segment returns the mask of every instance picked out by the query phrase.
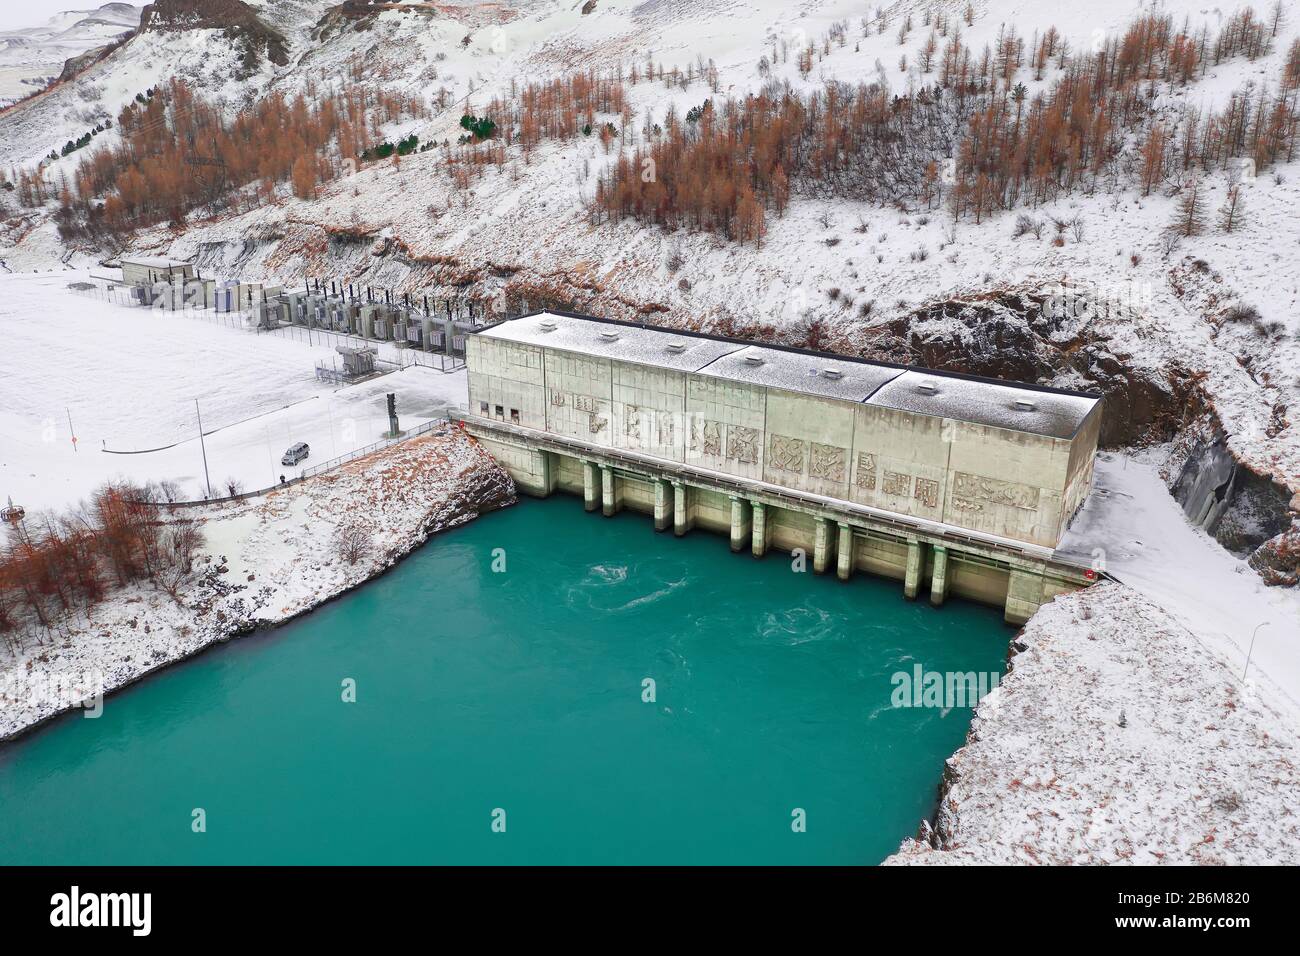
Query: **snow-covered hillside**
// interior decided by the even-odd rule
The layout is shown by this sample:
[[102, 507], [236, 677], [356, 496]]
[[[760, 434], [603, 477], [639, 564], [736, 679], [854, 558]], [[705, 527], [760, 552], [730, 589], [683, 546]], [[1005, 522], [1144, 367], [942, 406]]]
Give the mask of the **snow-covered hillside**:
[[[319, 198], [299, 201], [283, 187], [274, 202], [243, 214], [195, 212], [184, 229], [158, 227], [135, 237], [135, 247], [196, 258], [207, 273], [301, 283], [305, 276], [355, 279], [400, 291], [529, 302], [782, 339], [873, 356], [1104, 390], [1109, 400], [1107, 444], [1169, 439], [1199, 417], [1224, 430], [1233, 454], [1263, 480], [1277, 482], [1279, 503], [1300, 488], [1300, 429], [1290, 424], [1300, 388], [1299, 178], [1288, 161], [1238, 183], [1236, 172], [1211, 172], [1200, 185], [1210, 219], [1236, 184], [1246, 211], [1230, 232], [1213, 225], [1172, 245], [1167, 230], [1181, 203], [1179, 177], [1146, 191], [1132, 184], [1138, 149], [1131, 143], [1112, 172], [1030, 209], [1013, 209], [979, 220], [916, 204], [884, 205], [796, 189], [783, 215], [769, 214], [762, 244], [725, 241], [714, 234], [648, 227], [632, 219], [596, 222], [590, 209], [599, 178], [673, 111], [679, 117], [708, 100], [738, 99], [779, 81], [798, 94], [833, 82], [874, 84], [900, 95], [935, 81], [923, 58], [938, 29], [967, 45], [975, 57], [1012, 35], [1030, 49], [1053, 29], [1057, 53], [1041, 68], [1013, 72], [1030, 99], [1061, 79], [1067, 54], [1105, 49], [1143, 14], [1164, 14], [1191, 36], [1215, 37], [1245, 5], [1210, 9], [1189, 0], [1079, 4], [1017, 0], [898, 0], [871, 8], [846, 0], [741, 3], [724, 0], [391, 4], [376, 13], [310, 0], [289, 3], [163, 0], [133, 40], [77, 77], [0, 115], [0, 166], [26, 167], [173, 76], [232, 110], [270, 91], [312, 92], [348, 84], [418, 93], [432, 106], [430, 118], [406, 120], [374, 133], [390, 139], [415, 132], [423, 144], [456, 142], [460, 119], [531, 82], [587, 70], [642, 74], [640, 83], [623, 82], [628, 109], [606, 118], [622, 130], [612, 146], [595, 136], [543, 141], [526, 155], [515, 147], [468, 175], [444, 148], [371, 164], [325, 185]], [[1149, 83], [1157, 111], [1177, 130], [1185, 106], [1207, 110], [1276, 90], [1292, 40], [1300, 34], [1300, 4], [1285, 0], [1277, 9], [1256, 11], [1269, 42], [1263, 55], [1206, 56], [1189, 83]], [[0, 240], [0, 262], [13, 271], [91, 263], [109, 249], [61, 242], [48, 210], [12, 209]], [[77, 153], [44, 164], [46, 180], [57, 184], [79, 161]], [[1035, 315], [1007, 297], [1014, 290], [1039, 302]], [[648, 81], [649, 65], [690, 74]], [[111, 144], [118, 131], [106, 128], [94, 142]]]
[[0, 31], [0, 107], [37, 92], [49, 81], [60, 76], [67, 61], [109, 43], [134, 30], [139, 23], [141, 8], [127, 3], [111, 2], [94, 9], [68, 11], [57, 14], [40, 26]]

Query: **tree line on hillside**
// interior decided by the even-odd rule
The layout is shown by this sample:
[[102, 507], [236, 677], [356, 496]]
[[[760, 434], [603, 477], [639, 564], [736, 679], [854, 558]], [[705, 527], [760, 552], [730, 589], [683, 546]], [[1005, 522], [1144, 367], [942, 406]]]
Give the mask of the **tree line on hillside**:
[[[387, 122], [428, 115], [421, 98], [373, 91], [361, 85], [346, 85], [335, 93], [290, 98], [275, 92], [230, 117], [181, 81], [173, 80], [153, 98], [128, 105], [117, 118], [119, 143], [94, 149], [79, 162], [70, 178], [65, 170], [53, 184], [60, 204], [59, 219], [64, 237], [121, 233], [162, 222], [180, 223], [198, 207], [247, 209], [276, 199], [280, 185], [287, 183], [298, 198], [315, 198], [320, 183], [336, 178], [357, 161]], [[45, 178], [40, 174], [18, 176], [19, 202], [37, 206], [48, 198]]]
[[997, 211], [1050, 202], [1064, 192], [1134, 178], [1145, 192], [1171, 180], [1178, 186], [1198, 170], [1222, 169], [1243, 158], [1259, 170], [1294, 157], [1300, 77], [1300, 40], [1291, 44], [1276, 88], [1234, 93], [1222, 109], [1206, 111], [1186, 104], [1173, 111], [1160, 107], [1157, 83], [1187, 83], [1206, 64], [1237, 56], [1257, 57], [1268, 51], [1278, 21], [1262, 22], [1248, 8], [1233, 15], [1216, 37], [1177, 30], [1168, 15], [1147, 14], [1095, 51], [1072, 54], [1054, 30], [1034, 39], [1029, 60], [1037, 75], [1055, 55], [1060, 75], [1033, 97], [1018, 79], [1025, 47], [1008, 29], [976, 59], [955, 26], [929, 66], [936, 80], [905, 94], [891, 94], [884, 82], [850, 84], [831, 82], [809, 93], [772, 80], [758, 95], [714, 103], [682, 122], [671, 108], [653, 138], [618, 160], [598, 182], [592, 215], [599, 221], [632, 217], [642, 222], [716, 232], [739, 241], [761, 242], [768, 212], [781, 215], [792, 193], [857, 199], [909, 208], [948, 208], [954, 218], [971, 217], [977, 222]]

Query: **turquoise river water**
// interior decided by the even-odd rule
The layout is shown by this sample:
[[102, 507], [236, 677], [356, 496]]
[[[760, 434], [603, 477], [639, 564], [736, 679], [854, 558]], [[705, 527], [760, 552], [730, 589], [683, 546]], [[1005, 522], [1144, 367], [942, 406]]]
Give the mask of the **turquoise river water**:
[[[559, 496], [506, 509], [439, 536], [387, 575], [285, 627], [220, 646], [108, 698], [99, 720], [67, 715], [0, 749], [0, 863], [875, 863], [889, 854], [933, 811], [944, 760], [963, 743], [972, 711], [891, 707], [892, 675], [901, 670], [1002, 672], [1009, 633], [998, 610], [951, 599], [941, 610], [903, 600], [900, 584], [857, 575], [851, 583], [792, 570], [788, 554], [731, 555], [726, 538], [697, 530], [681, 539], [654, 533], [646, 516], [585, 514], [578, 499]], [[356, 680], [356, 702], [342, 701], [346, 678]], [[194, 809], [204, 810], [206, 832], [192, 831]], [[493, 571], [494, 549], [504, 549], [505, 572]], [[654, 702], [642, 701], [646, 678], [654, 680]]]

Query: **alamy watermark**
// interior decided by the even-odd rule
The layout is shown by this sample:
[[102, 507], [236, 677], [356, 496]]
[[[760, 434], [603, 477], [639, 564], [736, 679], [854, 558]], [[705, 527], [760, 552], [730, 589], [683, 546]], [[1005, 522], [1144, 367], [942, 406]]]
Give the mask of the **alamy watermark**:
[[24, 704], [31, 707], [63, 710], [75, 707], [83, 707], [87, 718], [97, 718], [102, 715], [105, 680], [103, 672], [93, 670], [81, 672], [30, 673], [9, 673], [0, 678], [0, 704]]
[[918, 662], [911, 671], [897, 671], [891, 677], [891, 684], [895, 687], [890, 697], [893, 708], [954, 708], [973, 707], [999, 685], [1000, 675], [996, 672], [979, 672], [927, 671]]

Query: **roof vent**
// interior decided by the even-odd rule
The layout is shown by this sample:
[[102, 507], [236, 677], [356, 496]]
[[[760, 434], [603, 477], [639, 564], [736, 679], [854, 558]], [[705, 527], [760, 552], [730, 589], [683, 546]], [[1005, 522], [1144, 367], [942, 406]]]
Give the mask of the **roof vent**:
[[750, 366], [759, 366], [763, 364], [764, 360], [762, 357], [754, 355], [748, 355], [743, 359], [746, 364]]
[[1032, 411], [1036, 410], [1037, 406], [1036, 402], [1027, 398], [1017, 398], [1014, 403], [1017, 410], [1024, 411]]
[[600, 334], [601, 339], [607, 342], [617, 341], [619, 338], [619, 333], [612, 331], [602, 331]]
[[933, 395], [937, 393], [937, 386], [931, 381], [925, 381], [918, 383], [915, 387], [916, 391], [923, 394]]
[[545, 319], [539, 322], [540, 329], [544, 332], [551, 332], [557, 329], [557, 323], [553, 320]]
[[822, 369], [820, 373], [822, 377], [834, 380], [838, 380], [843, 377], [843, 373], [840, 371], [832, 369]]
[[676, 354], [682, 354], [686, 349], [686, 344], [679, 341], [668, 342], [666, 346], [666, 351]]

